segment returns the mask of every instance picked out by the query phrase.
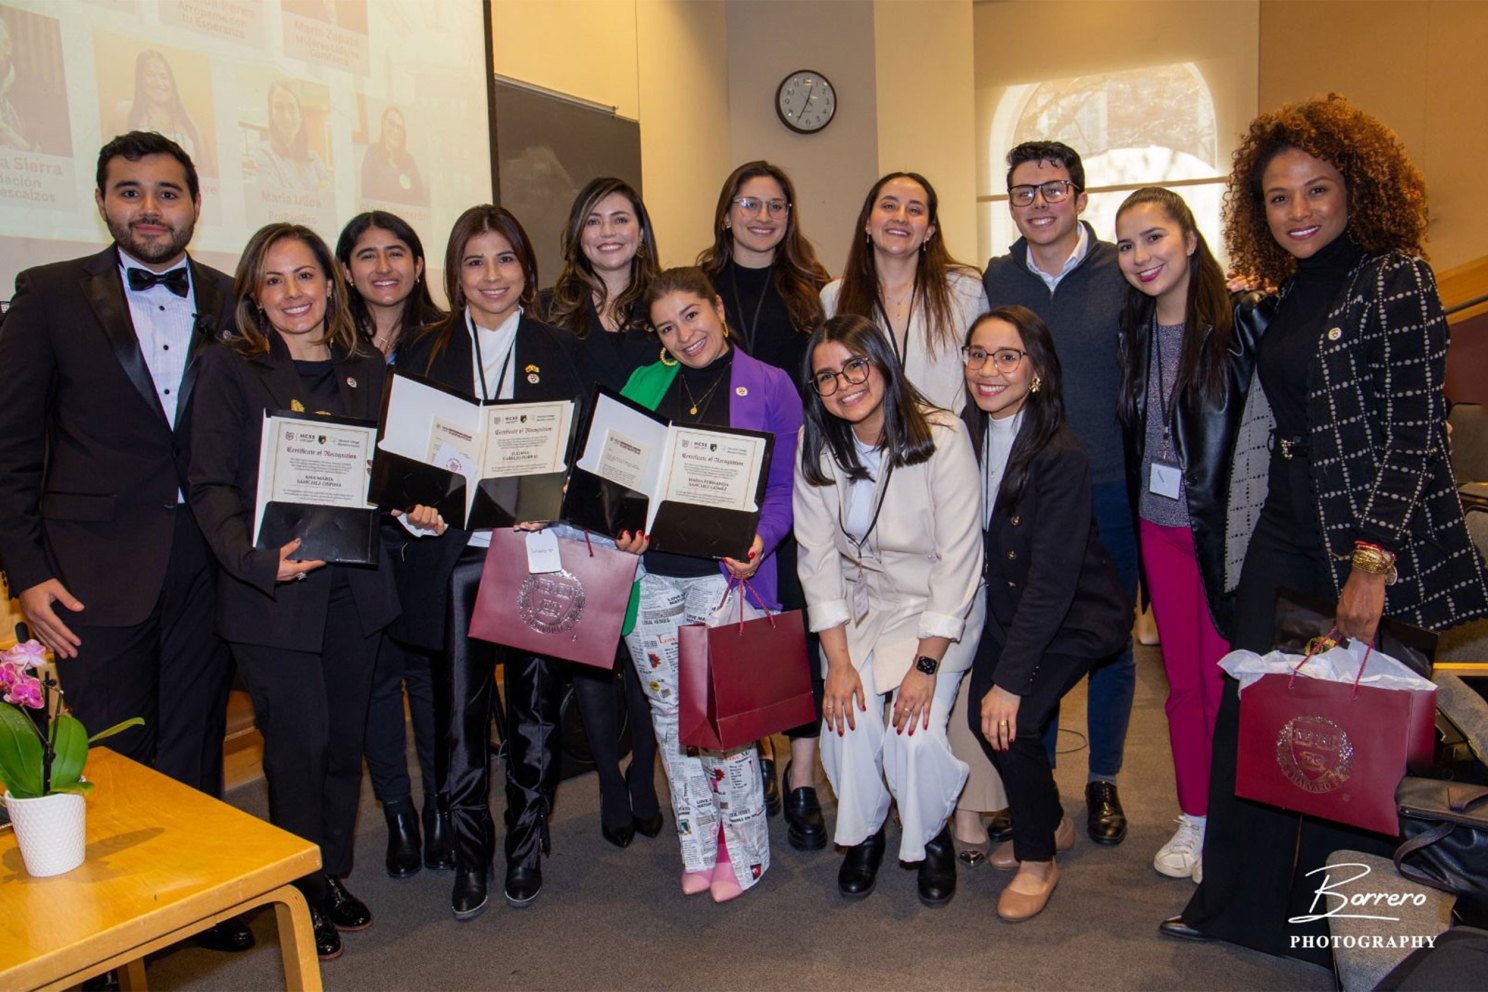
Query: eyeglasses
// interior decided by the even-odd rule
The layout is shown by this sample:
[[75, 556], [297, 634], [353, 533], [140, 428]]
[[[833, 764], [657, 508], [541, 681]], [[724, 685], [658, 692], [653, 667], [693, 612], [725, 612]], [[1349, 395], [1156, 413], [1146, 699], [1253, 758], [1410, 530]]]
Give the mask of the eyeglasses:
[[1008, 191], [1011, 202], [1015, 205], [1025, 207], [1033, 204], [1037, 194], [1042, 193], [1045, 202], [1051, 204], [1064, 201], [1073, 192], [1078, 192], [1078, 188], [1069, 180], [1052, 180], [1041, 184], [1024, 184], [1010, 187]]
[[844, 363], [840, 371], [834, 372], [824, 370], [813, 375], [810, 380], [811, 386], [819, 396], [829, 396], [837, 391], [839, 375], [849, 385], [859, 385], [867, 380], [872, 363], [869, 358], [852, 358]]
[[735, 197], [730, 201], [748, 214], [756, 214], [763, 205], [770, 217], [779, 217], [785, 215], [790, 208], [790, 204], [782, 199], [765, 200], [754, 197]]
[[989, 352], [981, 348], [962, 347], [963, 364], [973, 371], [982, 369], [990, 359], [997, 372], [1004, 374], [1009, 374], [1016, 370], [1023, 359], [1028, 353], [1022, 350], [1010, 348], [1004, 348]]

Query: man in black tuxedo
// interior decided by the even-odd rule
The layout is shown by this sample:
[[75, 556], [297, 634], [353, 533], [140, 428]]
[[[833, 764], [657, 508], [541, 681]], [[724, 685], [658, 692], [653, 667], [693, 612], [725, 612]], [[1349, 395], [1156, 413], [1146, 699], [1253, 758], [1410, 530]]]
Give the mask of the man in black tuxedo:
[[[0, 560], [32, 631], [55, 655], [68, 705], [93, 733], [130, 717], [142, 716], [146, 724], [112, 738], [108, 746], [209, 794], [220, 795], [230, 657], [214, 630], [215, 565], [184, 499], [189, 425], [177, 419], [192, 390], [199, 354], [230, 321], [230, 277], [194, 261], [185, 253], [200, 209], [199, 179], [188, 155], [175, 143], [156, 133], [132, 132], [112, 139], [98, 155], [96, 203], [115, 243], [97, 255], [32, 268], [19, 274], [11, 308], [0, 330], [0, 359], [8, 394], [0, 407]], [[209, 931], [207, 945], [236, 950], [252, 944], [252, 934], [238, 924]]]

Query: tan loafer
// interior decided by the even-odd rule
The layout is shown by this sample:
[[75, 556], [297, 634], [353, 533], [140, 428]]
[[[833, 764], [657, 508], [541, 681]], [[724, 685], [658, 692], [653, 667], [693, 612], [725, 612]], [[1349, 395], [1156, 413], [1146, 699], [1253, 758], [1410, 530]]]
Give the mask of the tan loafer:
[[1044, 910], [1052, 893], [1059, 881], [1059, 871], [1056, 863], [1050, 867], [1049, 875], [1040, 890], [1035, 893], [1026, 893], [1014, 891], [1010, 886], [1004, 889], [998, 898], [997, 912], [1000, 918], [1008, 922], [1021, 922], [1036, 916]]
[[[1014, 854], [1013, 841], [1007, 841], [998, 846], [989, 857], [988, 861], [994, 868], [1004, 871], [1015, 871], [1018, 867], [1019, 863]], [[1073, 823], [1068, 816], [1063, 816], [1054, 836], [1056, 853], [1064, 853], [1075, 845], [1076, 833]]]

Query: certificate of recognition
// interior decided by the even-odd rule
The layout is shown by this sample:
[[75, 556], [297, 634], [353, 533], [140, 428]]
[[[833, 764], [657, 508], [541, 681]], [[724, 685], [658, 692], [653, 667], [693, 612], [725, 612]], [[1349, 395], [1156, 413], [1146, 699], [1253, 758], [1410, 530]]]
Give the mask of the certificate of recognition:
[[670, 460], [660, 496], [661, 500], [744, 511], [756, 510], [754, 499], [766, 445], [765, 439], [751, 435], [742, 435], [696, 428], [672, 426], [669, 448]]
[[371, 464], [377, 433], [374, 425], [345, 419], [265, 414], [261, 439], [254, 531], [258, 547], [281, 546], [297, 536], [304, 543], [297, 557], [359, 562], [375, 560], [375, 539], [366, 535], [369, 525], [375, 533], [375, 506], [367, 501]]
[[480, 461], [480, 477], [485, 478], [529, 475], [565, 471], [565, 457], [574, 407], [572, 400], [542, 403], [508, 404], [487, 409], [484, 430], [484, 447]]

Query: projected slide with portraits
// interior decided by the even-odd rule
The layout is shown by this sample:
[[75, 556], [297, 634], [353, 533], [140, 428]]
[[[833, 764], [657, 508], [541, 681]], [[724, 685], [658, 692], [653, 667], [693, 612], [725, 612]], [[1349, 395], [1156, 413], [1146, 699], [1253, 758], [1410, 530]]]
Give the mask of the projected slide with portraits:
[[253, 230], [274, 220], [307, 224], [333, 244], [342, 224], [361, 210], [386, 208], [404, 217], [428, 244], [439, 245], [464, 207], [491, 199], [483, 4], [471, 0], [0, 0], [0, 300], [10, 297], [17, 271], [43, 262], [93, 253], [109, 239], [94, 204], [96, 153], [114, 135], [136, 129], [164, 133], [191, 155], [201, 180], [202, 208], [191, 250], [205, 261], [230, 272]]

